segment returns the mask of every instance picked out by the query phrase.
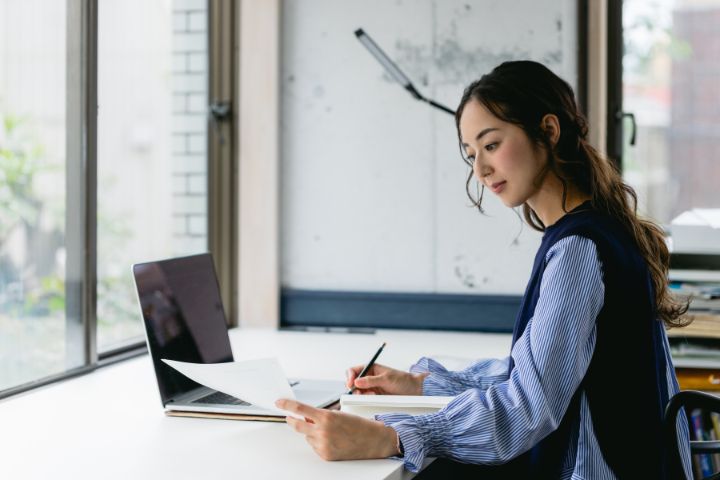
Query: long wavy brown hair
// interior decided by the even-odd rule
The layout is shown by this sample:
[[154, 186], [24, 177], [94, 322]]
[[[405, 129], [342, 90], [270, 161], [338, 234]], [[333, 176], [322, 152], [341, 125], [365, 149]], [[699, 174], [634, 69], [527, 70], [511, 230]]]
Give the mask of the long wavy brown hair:
[[[456, 112], [456, 127], [460, 138], [460, 119], [466, 104], [473, 99], [479, 102], [500, 120], [517, 125], [524, 130], [534, 145], [548, 151], [548, 162], [535, 181], [539, 183], [549, 171], [555, 174], [563, 185], [562, 205], [565, 213], [568, 185], [589, 196], [594, 209], [616, 218], [632, 236], [650, 271], [655, 294], [658, 317], [669, 327], [681, 327], [689, 324], [693, 318], [684, 315], [690, 303], [678, 301], [668, 289], [669, 252], [662, 228], [649, 219], [640, 218], [637, 213], [637, 196], [633, 188], [624, 182], [616, 164], [600, 153], [587, 142], [588, 123], [578, 108], [571, 86], [540, 63], [529, 61], [511, 61], [503, 63], [466, 88]], [[554, 114], [558, 118], [561, 134], [554, 148], [541, 125], [541, 121], [546, 114]], [[526, 202], [523, 207], [524, 220], [535, 230], [544, 231], [546, 226]], [[473, 204], [482, 213], [483, 185], [478, 199], [469, 192], [474, 173], [470, 170], [466, 184], [466, 191]], [[472, 168], [472, 161], [466, 157], [464, 149], [460, 146], [462, 157]]]

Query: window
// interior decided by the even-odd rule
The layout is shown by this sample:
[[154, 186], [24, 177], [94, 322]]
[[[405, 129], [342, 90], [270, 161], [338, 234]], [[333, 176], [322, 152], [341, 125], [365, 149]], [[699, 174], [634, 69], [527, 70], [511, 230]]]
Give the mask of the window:
[[[154, 2], [120, 0], [24, 1], [0, 0], [0, 149], [0, 397], [95, 367], [98, 360], [124, 349], [143, 348], [144, 338], [130, 269], [131, 263], [208, 251], [208, 142], [207, 113], [209, 76], [208, 59], [208, 1], [200, 0]], [[97, 114], [89, 107], [97, 102]]]
[[717, 161], [717, 153], [720, 149], [720, 71], [716, 65], [720, 53], [720, 0], [687, 1], [677, 0], [624, 0], [623, 5], [623, 29], [624, 45], [622, 86], [623, 110], [634, 114], [637, 123], [636, 146], [630, 146], [628, 140], [632, 130], [627, 120], [624, 126], [623, 175], [638, 192], [640, 211], [667, 225], [685, 211], [700, 208], [705, 209], [720, 208], [720, 196], [716, 193], [720, 181], [720, 165]]
[[97, 280], [97, 339], [100, 352], [144, 339], [130, 267], [132, 263], [207, 251], [207, 62], [207, 12], [204, 2], [147, 2], [143, 0], [102, 0], [98, 12], [98, 107]]
[[66, 54], [66, 3], [61, 1], [47, 3], [41, 0], [19, 2], [0, 1], [0, 100], [0, 390], [80, 366], [81, 360], [68, 352], [67, 344], [75, 344], [74, 332], [69, 324], [80, 312], [77, 303], [66, 301], [66, 252], [73, 247], [67, 234], [68, 175], [73, 167], [66, 162]]

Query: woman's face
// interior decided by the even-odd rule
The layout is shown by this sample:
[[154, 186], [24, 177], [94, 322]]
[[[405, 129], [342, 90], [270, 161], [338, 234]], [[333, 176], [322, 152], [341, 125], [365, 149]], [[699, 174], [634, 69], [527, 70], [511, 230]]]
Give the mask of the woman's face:
[[547, 155], [544, 149], [534, 147], [526, 133], [518, 126], [503, 121], [494, 116], [478, 100], [472, 99], [465, 105], [460, 121], [460, 130], [461, 140], [467, 156], [473, 163], [473, 172], [478, 181], [498, 196], [505, 205], [512, 208], [521, 205], [533, 197], [539, 191], [539, 186], [535, 183], [540, 172], [547, 162]]

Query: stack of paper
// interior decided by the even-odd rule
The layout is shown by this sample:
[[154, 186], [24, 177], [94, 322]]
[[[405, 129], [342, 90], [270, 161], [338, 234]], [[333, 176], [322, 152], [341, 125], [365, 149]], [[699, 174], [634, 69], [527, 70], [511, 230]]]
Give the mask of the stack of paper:
[[341, 411], [354, 414], [368, 418], [373, 418], [373, 415], [387, 413], [406, 413], [412, 415], [420, 415], [429, 413], [433, 413], [445, 407], [454, 397], [450, 396], [415, 396], [393, 395], [342, 395], [340, 401]]

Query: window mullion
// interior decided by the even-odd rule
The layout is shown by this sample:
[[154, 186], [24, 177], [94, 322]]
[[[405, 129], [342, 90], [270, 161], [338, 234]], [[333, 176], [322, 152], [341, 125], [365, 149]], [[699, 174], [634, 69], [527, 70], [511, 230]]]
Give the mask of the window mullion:
[[65, 280], [66, 296], [66, 365], [95, 365], [97, 361], [96, 334], [96, 257], [97, 111], [97, 0], [69, 0], [67, 13], [67, 68], [66, 87], [67, 91], [66, 168], [66, 276]]

